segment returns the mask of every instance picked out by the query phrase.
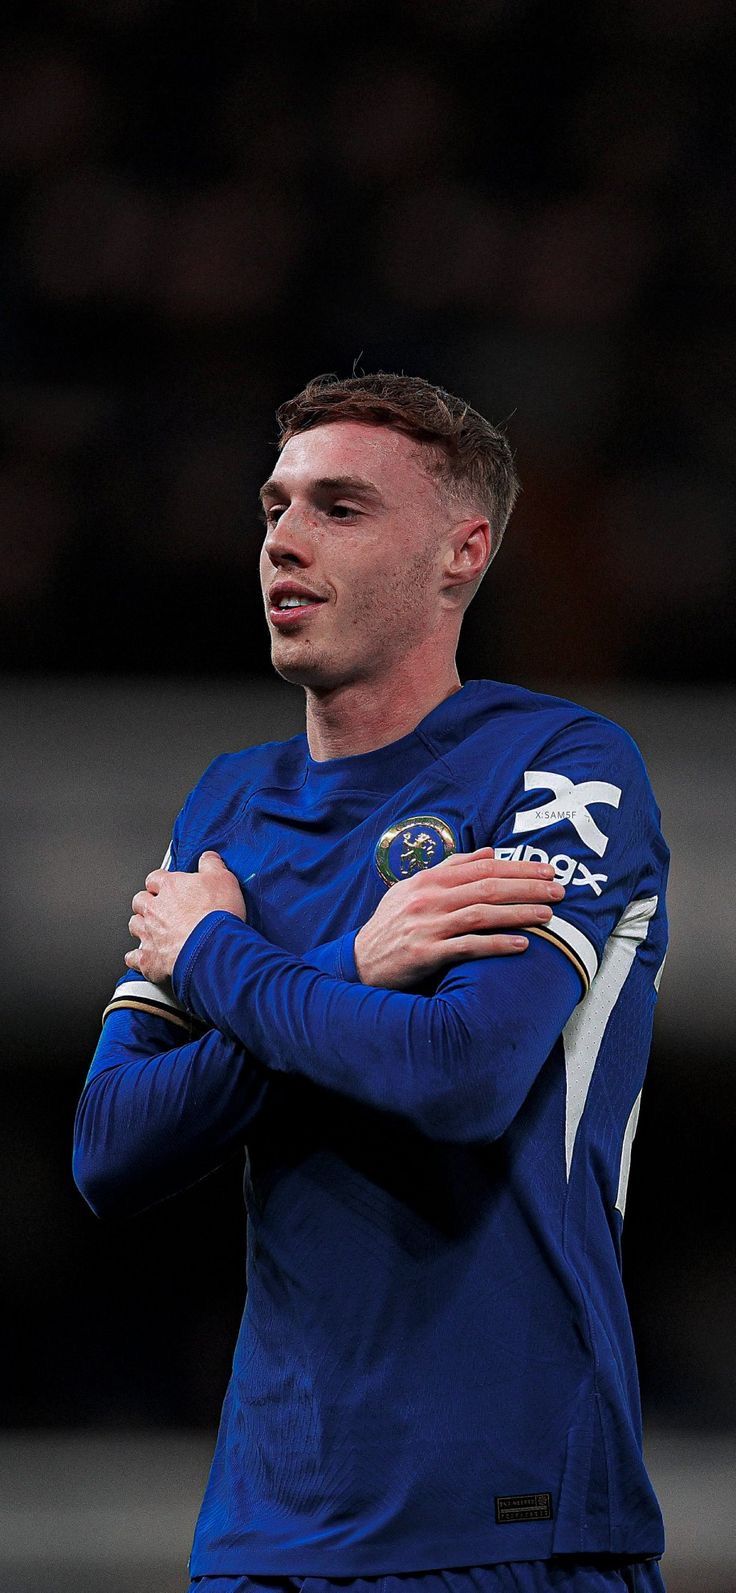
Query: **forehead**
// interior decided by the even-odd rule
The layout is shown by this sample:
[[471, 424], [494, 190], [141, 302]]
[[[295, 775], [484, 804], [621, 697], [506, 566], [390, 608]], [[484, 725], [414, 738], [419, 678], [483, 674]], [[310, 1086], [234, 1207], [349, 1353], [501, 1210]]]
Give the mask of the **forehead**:
[[346, 476], [364, 477], [380, 490], [386, 499], [392, 501], [408, 490], [428, 497], [437, 495], [436, 484], [427, 471], [421, 455], [421, 445], [413, 438], [384, 426], [368, 425], [354, 421], [340, 421], [322, 425], [296, 435], [283, 448], [273, 473], [293, 490], [319, 478]]

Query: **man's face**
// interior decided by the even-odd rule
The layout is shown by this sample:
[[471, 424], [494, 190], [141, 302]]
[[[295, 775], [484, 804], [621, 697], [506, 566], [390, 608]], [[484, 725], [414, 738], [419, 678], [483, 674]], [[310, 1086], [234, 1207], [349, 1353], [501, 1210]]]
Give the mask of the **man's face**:
[[261, 556], [261, 579], [276, 671], [292, 682], [322, 690], [391, 673], [392, 664], [437, 628], [439, 615], [444, 538], [453, 520], [435, 482], [423, 467], [416, 441], [392, 429], [340, 420], [296, 435], [282, 449], [273, 476], [262, 490], [267, 532]]

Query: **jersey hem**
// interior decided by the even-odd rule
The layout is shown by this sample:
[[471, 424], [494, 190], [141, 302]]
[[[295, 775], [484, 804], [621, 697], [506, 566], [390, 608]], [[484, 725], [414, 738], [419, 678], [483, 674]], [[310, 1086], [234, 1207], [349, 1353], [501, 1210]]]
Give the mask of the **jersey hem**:
[[462, 1548], [442, 1542], [423, 1543], [422, 1549], [408, 1549], [401, 1553], [389, 1548], [383, 1553], [376, 1553], [375, 1547], [319, 1554], [299, 1549], [287, 1552], [237, 1550], [192, 1552], [190, 1564], [190, 1576], [238, 1575], [243, 1576], [318, 1576], [327, 1578], [371, 1576], [461, 1569], [510, 1563], [556, 1559], [562, 1554], [586, 1560], [600, 1555], [628, 1561], [660, 1560], [664, 1553], [664, 1543], [610, 1547], [610, 1539], [606, 1534], [606, 1542], [596, 1539], [571, 1549], [552, 1548], [549, 1538], [543, 1546], [538, 1539], [521, 1537], [513, 1545], [481, 1540]]

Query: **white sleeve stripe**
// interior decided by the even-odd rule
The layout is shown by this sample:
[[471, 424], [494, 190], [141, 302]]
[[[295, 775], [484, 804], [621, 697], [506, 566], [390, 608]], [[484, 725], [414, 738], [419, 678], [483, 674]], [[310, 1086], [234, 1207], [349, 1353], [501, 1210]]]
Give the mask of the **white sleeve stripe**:
[[130, 1000], [154, 1002], [156, 1006], [162, 1006], [177, 1012], [186, 1012], [173, 995], [160, 985], [141, 980], [129, 980], [117, 986], [108, 1004], [108, 1008], [118, 1003], [126, 1004]]
[[584, 967], [590, 983], [594, 978], [598, 968], [598, 957], [592, 942], [575, 926], [554, 914], [545, 926], [546, 931], [566, 944], [575, 954]]
[[602, 956], [599, 976], [588, 995], [571, 1016], [563, 1031], [566, 1077], [566, 1102], [565, 1147], [567, 1177], [570, 1177], [573, 1152], [594, 1072], [607, 1027], [636, 958], [639, 947], [646, 940], [651, 920], [657, 909], [657, 895], [633, 901], [627, 905], [607, 941]]
[[620, 1164], [618, 1185], [614, 1209], [618, 1209], [623, 1219], [625, 1215], [626, 1200], [634, 1138], [637, 1128], [642, 1095], [641, 1090], [635, 1101], [628, 1119], [623, 1139]]

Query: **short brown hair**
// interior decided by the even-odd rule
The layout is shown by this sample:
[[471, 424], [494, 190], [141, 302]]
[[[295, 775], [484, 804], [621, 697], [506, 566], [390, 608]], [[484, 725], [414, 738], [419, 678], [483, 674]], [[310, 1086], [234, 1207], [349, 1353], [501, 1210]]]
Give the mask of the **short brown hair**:
[[462, 400], [423, 378], [379, 371], [343, 379], [331, 374], [318, 376], [277, 410], [280, 450], [296, 434], [337, 420], [354, 420], [403, 432], [427, 447], [426, 467], [453, 499], [475, 505], [487, 516], [491, 530], [491, 558], [496, 554], [520, 486], [507, 436]]

